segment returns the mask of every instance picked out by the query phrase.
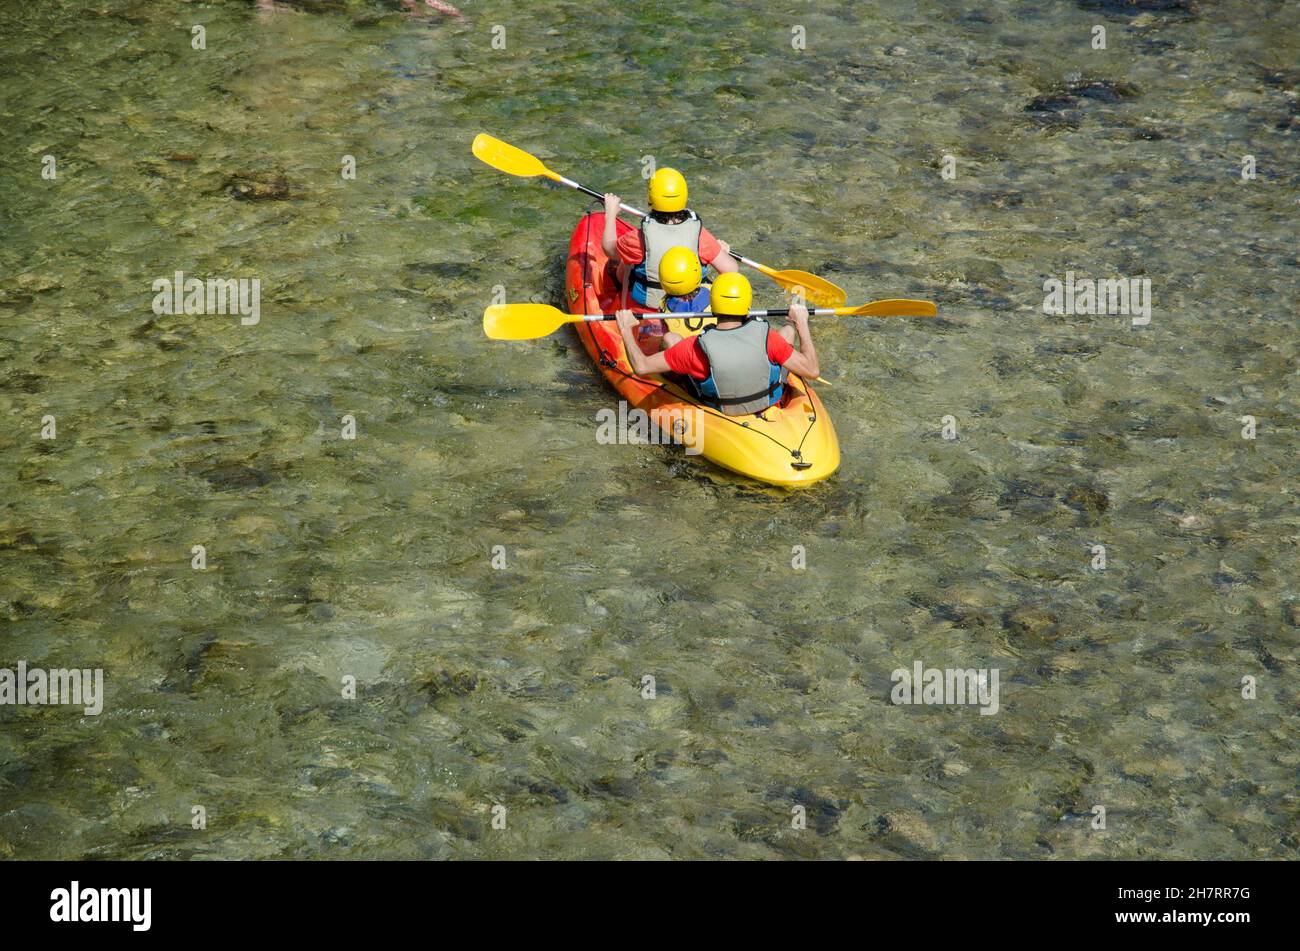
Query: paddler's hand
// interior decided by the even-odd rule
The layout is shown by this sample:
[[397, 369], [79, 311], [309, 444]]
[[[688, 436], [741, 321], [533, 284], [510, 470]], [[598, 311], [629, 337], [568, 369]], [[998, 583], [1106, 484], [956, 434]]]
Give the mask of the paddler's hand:
[[820, 366], [808, 324], [809, 311], [803, 303], [791, 302], [788, 312], [789, 318], [799, 339], [799, 349], [793, 352], [785, 362], [786, 368], [806, 379], [817, 379], [820, 375]]
[[617, 216], [620, 210], [621, 200], [620, 196], [613, 193], [605, 193], [604, 200], [605, 213], [607, 217], [612, 217]]
[[615, 316], [617, 324], [621, 331], [635, 331], [639, 321], [630, 309], [617, 310]]
[[615, 311], [615, 317], [623, 343], [627, 360], [636, 375], [641, 376], [668, 372], [670, 368], [664, 352], [657, 352], [647, 356], [643, 351], [636, 338], [637, 317], [629, 308]]

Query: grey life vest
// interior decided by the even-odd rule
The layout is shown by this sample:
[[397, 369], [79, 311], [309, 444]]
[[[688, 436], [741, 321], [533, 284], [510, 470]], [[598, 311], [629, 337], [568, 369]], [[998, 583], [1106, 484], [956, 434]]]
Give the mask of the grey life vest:
[[698, 337], [700, 346], [709, 362], [710, 376], [702, 381], [694, 381], [697, 392], [703, 402], [732, 416], [757, 413], [780, 401], [787, 370], [770, 362], [767, 352], [769, 325], [761, 318], [750, 318], [737, 328], [721, 330], [714, 326], [705, 329]]
[[636, 292], [642, 288], [633, 287], [633, 297], [650, 307], [659, 308], [665, 295], [659, 283], [659, 264], [664, 254], [674, 246], [684, 246], [698, 253], [702, 224], [698, 216], [688, 209], [688, 219], [677, 224], [663, 224], [648, 216], [641, 221], [641, 231], [644, 254], [643, 261], [633, 270], [632, 279], [644, 287], [644, 302]]

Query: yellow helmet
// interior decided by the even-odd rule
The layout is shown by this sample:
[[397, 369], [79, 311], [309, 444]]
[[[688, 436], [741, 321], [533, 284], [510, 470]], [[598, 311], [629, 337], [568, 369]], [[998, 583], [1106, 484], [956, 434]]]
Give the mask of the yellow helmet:
[[702, 279], [702, 266], [695, 252], [684, 246], [677, 246], [671, 248], [662, 255], [658, 267], [659, 283], [669, 295], [684, 296], [691, 294], [699, 287]]
[[674, 169], [665, 167], [657, 170], [650, 179], [648, 185], [648, 201], [653, 211], [672, 212], [684, 210], [687, 203], [687, 185], [683, 176]]
[[742, 317], [748, 314], [752, 303], [752, 289], [747, 277], [737, 272], [730, 272], [719, 275], [712, 285], [710, 298], [712, 314], [719, 316], [735, 316]]

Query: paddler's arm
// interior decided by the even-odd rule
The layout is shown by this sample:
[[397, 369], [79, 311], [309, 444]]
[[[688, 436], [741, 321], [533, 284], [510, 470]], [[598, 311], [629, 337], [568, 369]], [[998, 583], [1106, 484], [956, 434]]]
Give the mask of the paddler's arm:
[[619, 261], [617, 273], [618, 283], [621, 290], [619, 296], [622, 303], [622, 307], [626, 308], [630, 307], [629, 301], [630, 295], [630, 283], [628, 279], [631, 272], [631, 267]]
[[627, 355], [634, 373], [639, 376], [667, 373], [670, 367], [662, 351], [649, 356], [643, 353], [635, 338], [635, 329], [639, 321], [631, 310], [618, 310], [615, 315]]
[[711, 260], [710, 265], [719, 273], [735, 272], [739, 270], [739, 264], [730, 254], [730, 247], [726, 242], [718, 241], [721, 252]]
[[808, 312], [806, 306], [793, 302], [789, 309], [789, 318], [798, 334], [800, 349], [793, 351], [784, 364], [787, 369], [806, 379], [815, 379], [820, 376], [819, 362], [808, 325]]
[[604, 198], [605, 212], [602, 239], [602, 249], [607, 257], [614, 260], [618, 261], [616, 221], [620, 210], [621, 199], [618, 195], [611, 193], [605, 193]]

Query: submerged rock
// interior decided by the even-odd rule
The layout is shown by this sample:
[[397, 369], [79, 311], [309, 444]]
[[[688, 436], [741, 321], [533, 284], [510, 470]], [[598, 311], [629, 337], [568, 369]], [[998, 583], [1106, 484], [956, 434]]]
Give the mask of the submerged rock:
[[940, 837], [934, 828], [918, 810], [892, 810], [881, 815], [867, 828], [874, 839], [882, 840], [881, 844], [890, 851], [908, 858], [932, 858], [940, 852], [941, 842]]
[[1089, 11], [1103, 12], [1118, 16], [1124, 15], [1157, 13], [1190, 18], [1196, 15], [1194, 0], [1076, 0], [1077, 5], [1082, 9]]
[[250, 466], [231, 463], [223, 463], [200, 471], [198, 475], [218, 490], [225, 491], [255, 488], [265, 485], [271, 481], [270, 475], [263, 471]]
[[1074, 96], [1066, 94], [1056, 94], [1052, 95], [1039, 95], [1023, 108], [1025, 112], [1060, 112], [1077, 104], [1077, 100]]
[[1137, 97], [1140, 93], [1136, 87], [1130, 84], [1122, 82], [1100, 81], [1082, 81], [1070, 85], [1069, 91], [1080, 98], [1109, 103], [1117, 102]]
[[454, 280], [472, 281], [478, 279], [481, 272], [478, 266], [470, 262], [417, 262], [404, 265], [403, 272], [408, 277], [420, 275], [426, 275], [436, 278], [439, 282]]
[[1089, 100], [1106, 103], [1115, 103], [1135, 98], [1141, 94], [1137, 87], [1123, 81], [1097, 80], [1077, 80], [1035, 97], [1022, 110], [1043, 126], [1077, 128], [1079, 124], [1078, 110]]
[[287, 178], [281, 173], [236, 173], [225, 180], [223, 187], [233, 199], [248, 201], [286, 200], [299, 196], [292, 193]]
[[1066, 506], [1086, 515], [1097, 516], [1107, 511], [1109, 507], [1109, 498], [1105, 492], [1090, 485], [1076, 485], [1069, 489], [1062, 500]]
[[1055, 614], [1043, 607], [1028, 605], [1022, 605], [1005, 612], [1001, 621], [1010, 638], [1032, 645], [1041, 645], [1051, 643], [1060, 637], [1059, 619]]
[[433, 673], [426, 675], [417, 681], [417, 685], [424, 691], [436, 698], [444, 695], [457, 696], [464, 696], [474, 692], [478, 685], [478, 676], [472, 672], [463, 670], [453, 672], [446, 669], [441, 669]]
[[17, 287], [24, 291], [32, 293], [44, 293], [62, 288], [61, 282], [47, 275], [29, 272], [18, 276], [15, 280]]

